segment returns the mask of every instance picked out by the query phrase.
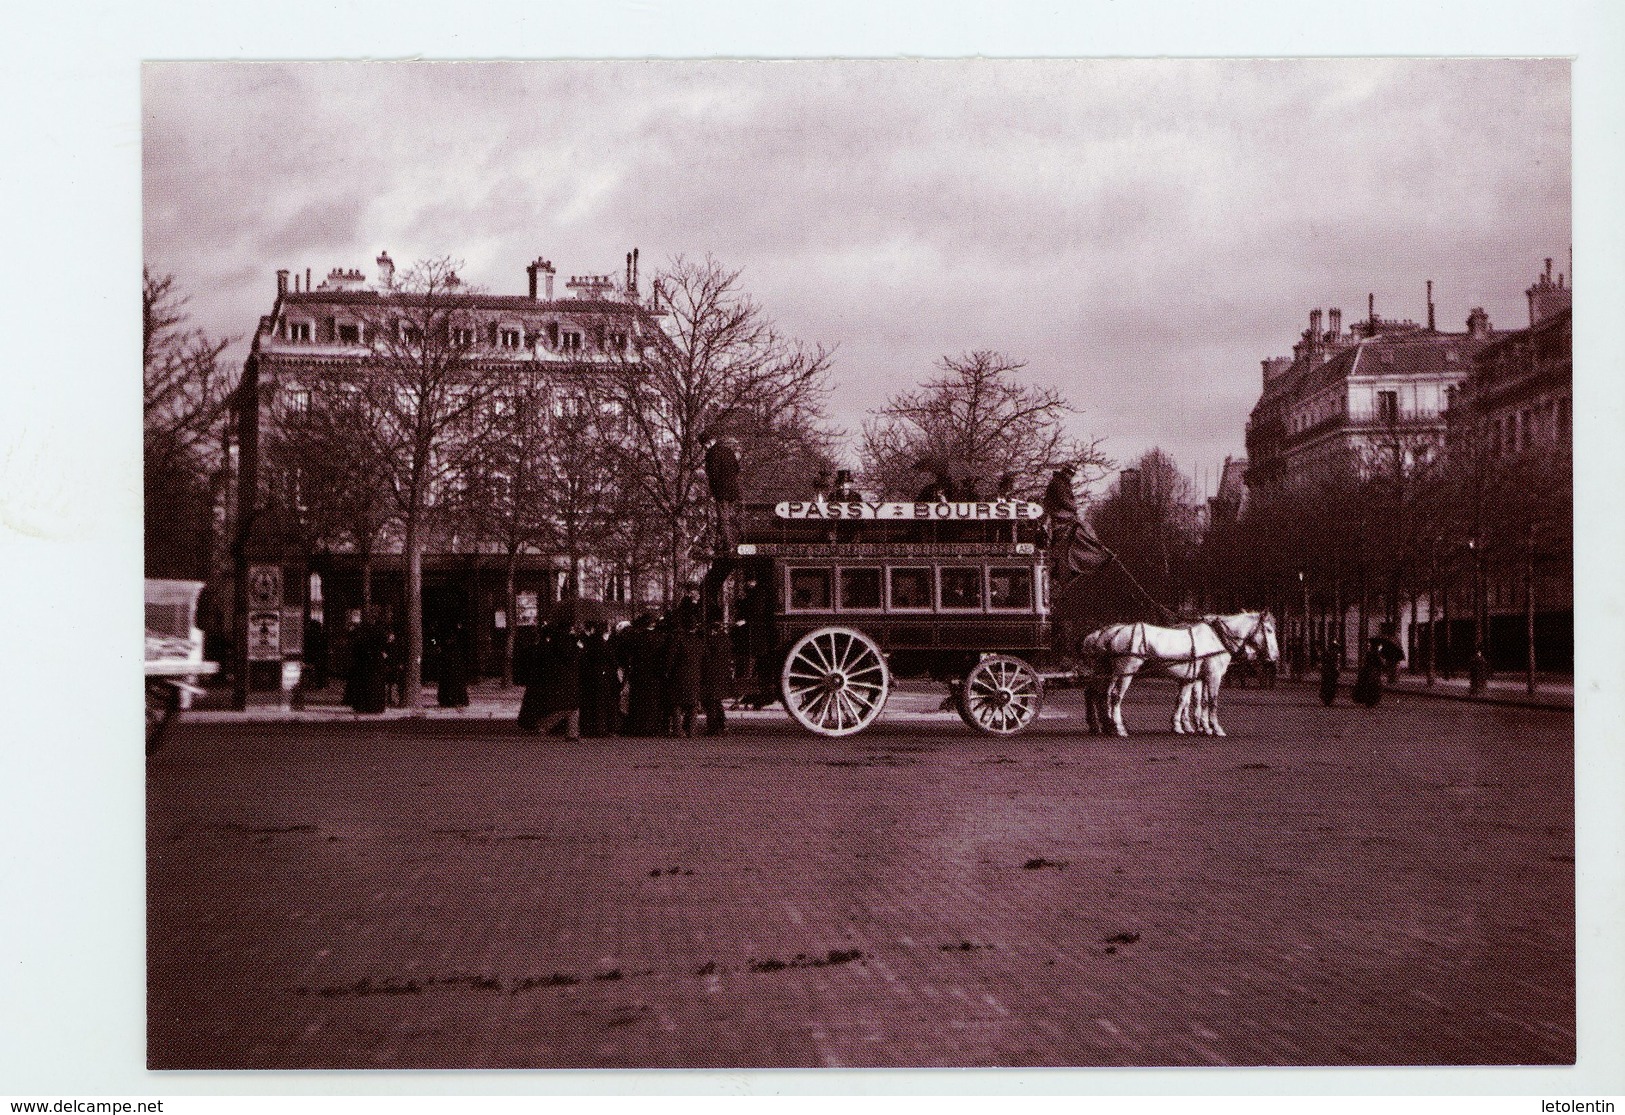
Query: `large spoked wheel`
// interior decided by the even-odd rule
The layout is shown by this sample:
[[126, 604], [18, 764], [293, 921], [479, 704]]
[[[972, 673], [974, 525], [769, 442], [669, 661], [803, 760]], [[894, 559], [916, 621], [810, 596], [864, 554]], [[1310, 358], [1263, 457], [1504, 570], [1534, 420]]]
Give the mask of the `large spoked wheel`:
[[867, 727], [878, 717], [888, 697], [890, 677], [886, 661], [877, 644], [862, 632], [847, 628], [832, 627], [815, 630], [798, 641], [788, 654], [781, 676], [781, 691], [786, 708], [800, 725], [818, 734], [833, 737], [853, 734]]
[[1025, 731], [1037, 718], [1043, 704], [1044, 690], [1042, 679], [1028, 663], [1016, 657], [1005, 655], [992, 655], [981, 660], [969, 673], [958, 689], [956, 706], [967, 725], [986, 734], [1009, 736]]

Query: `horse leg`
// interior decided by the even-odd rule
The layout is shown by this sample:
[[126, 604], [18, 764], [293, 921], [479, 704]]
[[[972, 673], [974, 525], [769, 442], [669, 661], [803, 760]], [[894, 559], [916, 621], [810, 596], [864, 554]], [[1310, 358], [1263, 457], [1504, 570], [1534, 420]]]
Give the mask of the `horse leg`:
[[1114, 675], [1109, 692], [1108, 702], [1112, 723], [1118, 736], [1125, 737], [1129, 734], [1122, 716], [1122, 704], [1133, 678], [1133, 671]]
[[1218, 699], [1222, 681], [1222, 673], [1217, 673], [1203, 686], [1206, 691], [1205, 709], [1208, 731], [1213, 735], [1221, 737], [1227, 735], [1219, 722], [1217, 710]]
[[1172, 727], [1175, 734], [1186, 734], [1196, 730], [1193, 720], [1193, 694], [1194, 688], [1191, 682], [1185, 682], [1180, 689], [1173, 717]]

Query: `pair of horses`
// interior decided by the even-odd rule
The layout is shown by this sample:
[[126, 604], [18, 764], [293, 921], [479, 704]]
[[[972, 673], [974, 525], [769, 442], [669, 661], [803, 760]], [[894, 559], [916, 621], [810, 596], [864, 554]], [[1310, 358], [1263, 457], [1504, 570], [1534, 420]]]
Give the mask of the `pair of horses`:
[[1075, 650], [1084, 677], [1087, 723], [1091, 733], [1127, 736], [1121, 705], [1135, 676], [1147, 667], [1183, 682], [1172, 720], [1174, 733], [1226, 735], [1217, 715], [1218, 691], [1233, 658], [1273, 661], [1279, 657], [1275, 619], [1266, 611], [1207, 617], [1180, 627], [1163, 627], [1141, 623], [1118, 623], [1097, 630], [1084, 637]]

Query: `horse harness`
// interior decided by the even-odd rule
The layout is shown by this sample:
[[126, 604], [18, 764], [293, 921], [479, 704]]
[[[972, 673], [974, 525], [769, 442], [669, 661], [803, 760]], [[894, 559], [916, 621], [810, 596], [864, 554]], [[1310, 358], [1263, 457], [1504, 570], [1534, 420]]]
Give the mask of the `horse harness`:
[[1263, 630], [1264, 612], [1255, 614], [1253, 627], [1246, 636], [1238, 640], [1233, 636], [1223, 624], [1211, 618], [1204, 621], [1215, 633], [1227, 652], [1233, 657], [1245, 658], [1248, 649]]

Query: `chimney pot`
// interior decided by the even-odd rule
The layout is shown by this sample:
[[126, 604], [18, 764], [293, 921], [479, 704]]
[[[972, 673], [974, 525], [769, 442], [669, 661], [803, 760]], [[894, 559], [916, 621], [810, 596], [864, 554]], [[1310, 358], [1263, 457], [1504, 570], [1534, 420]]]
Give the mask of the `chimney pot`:
[[290, 273], [288, 269], [280, 269], [276, 271], [277, 283], [277, 292], [279, 296], [287, 293]]

